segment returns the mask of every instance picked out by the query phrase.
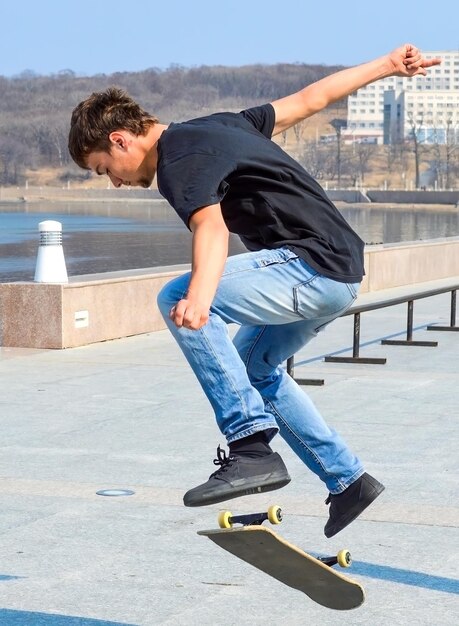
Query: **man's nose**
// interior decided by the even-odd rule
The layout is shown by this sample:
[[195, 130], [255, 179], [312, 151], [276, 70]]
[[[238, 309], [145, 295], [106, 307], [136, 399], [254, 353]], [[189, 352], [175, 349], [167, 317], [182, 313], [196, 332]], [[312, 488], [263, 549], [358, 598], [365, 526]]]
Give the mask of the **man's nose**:
[[117, 188], [121, 187], [122, 183], [122, 179], [116, 176], [111, 173], [108, 174], [108, 175], [114, 187]]

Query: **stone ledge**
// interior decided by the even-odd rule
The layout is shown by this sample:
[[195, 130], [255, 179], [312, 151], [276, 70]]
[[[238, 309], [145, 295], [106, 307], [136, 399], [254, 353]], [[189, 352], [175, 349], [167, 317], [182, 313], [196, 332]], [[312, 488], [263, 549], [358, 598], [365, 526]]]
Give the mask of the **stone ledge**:
[[79, 346], [164, 329], [164, 323], [156, 305], [156, 297], [162, 286], [174, 277], [183, 273], [189, 266], [180, 266], [180, 268], [161, 268], [149, 271], [144, 269], [142, 275], [135, 272], [120, 272], [72, 278], [68, 284], [59, 285], [34, 283], [0, 283], [0, 345], [7, 347], [48, 348], [60, 349]]
[[[188, 264], [72, 277], [66, 285], [44, 284], [29, 282], [7, 283], [0, 284], [0, 345], [6, 347], [56, 349], [75, 347], [164, 329], [165, 325], [156, 305], [156, 296], [166, 282], [190, 269]], [[367, 246], [365, 253], [366, 275], [361, 288], [361, 294], [407, 285], [412, 285], [459, 275], [459, 237], [394, 245]]]

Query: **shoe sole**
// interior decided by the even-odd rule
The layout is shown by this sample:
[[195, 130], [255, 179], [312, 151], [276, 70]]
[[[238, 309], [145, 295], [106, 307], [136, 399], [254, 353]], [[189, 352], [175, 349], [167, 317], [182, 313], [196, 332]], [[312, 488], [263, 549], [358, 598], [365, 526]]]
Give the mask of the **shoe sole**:
[[340, 520], [340, 524], [323, 531], [326, 537], [330, 538], [342, 530], [352, 522], [385, 490], [384, 485], [380, 484], [369, 494], [368, 494], [365, 502], [362, 507], [362, 500], [353, 508], [351, 508], [346, 516]]
[[278, 480], [264, 484], [255, 484], [252, 486], [246, 484], [243, 488], [234, 488], [229, 491], [226, 491], [215, 494], [207, 498], [201, 498], [197, 501], [184, 501], [184, 505], [188, 507], [194, 507], [205, 506], [222, 502], [232, 499], [244, 496], [267, 492], [279, 489], [287, 485], [292, 480], [289, 476]]

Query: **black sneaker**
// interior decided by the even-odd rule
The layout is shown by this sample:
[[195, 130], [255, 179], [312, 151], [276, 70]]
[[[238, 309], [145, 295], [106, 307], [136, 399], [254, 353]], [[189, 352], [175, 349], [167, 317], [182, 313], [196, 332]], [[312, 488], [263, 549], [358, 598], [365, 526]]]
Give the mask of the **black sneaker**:
[[334, 536], [359, 516], [361, 512], [371, 504], [385, 488], [381, 483], [367, 473], [365, 473], [353, 483], [343, 492], [339, 494], [330, 494], [325, 502], [326, 504], [330, 504], [329, 519], [324, 528], [324, 532], [327, 538]]
[[237, 455], [231, 455], [227, 457], [225, 452], [218, 445], [217, 458], [213, 463], [221, 467], [210, 476], [208, 481], [199, 486], [188, 491], [183, 498], [185, 506], [189, 507], [210, 505], [241, 496], [265, 492], [281, 488], [289, 483], [291, 479], [283, 461], [278, 452], [257, 458], [253, 458]]

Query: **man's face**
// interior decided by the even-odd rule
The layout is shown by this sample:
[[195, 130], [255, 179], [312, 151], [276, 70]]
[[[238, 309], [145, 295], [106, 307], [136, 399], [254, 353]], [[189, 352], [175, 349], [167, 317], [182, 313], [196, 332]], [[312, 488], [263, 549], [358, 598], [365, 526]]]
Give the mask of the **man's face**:
[[110, 152], [91, 152], [86, 159], [87, 166], [98, 175], [108, 175], [114, 187], [129, 186], [140, 186], [146, 188], [150, 187], [156, 172], [155, 167], [151, 164], [138, 138], [127, 131], [121, 131], [110, 134], [111, 148]]

